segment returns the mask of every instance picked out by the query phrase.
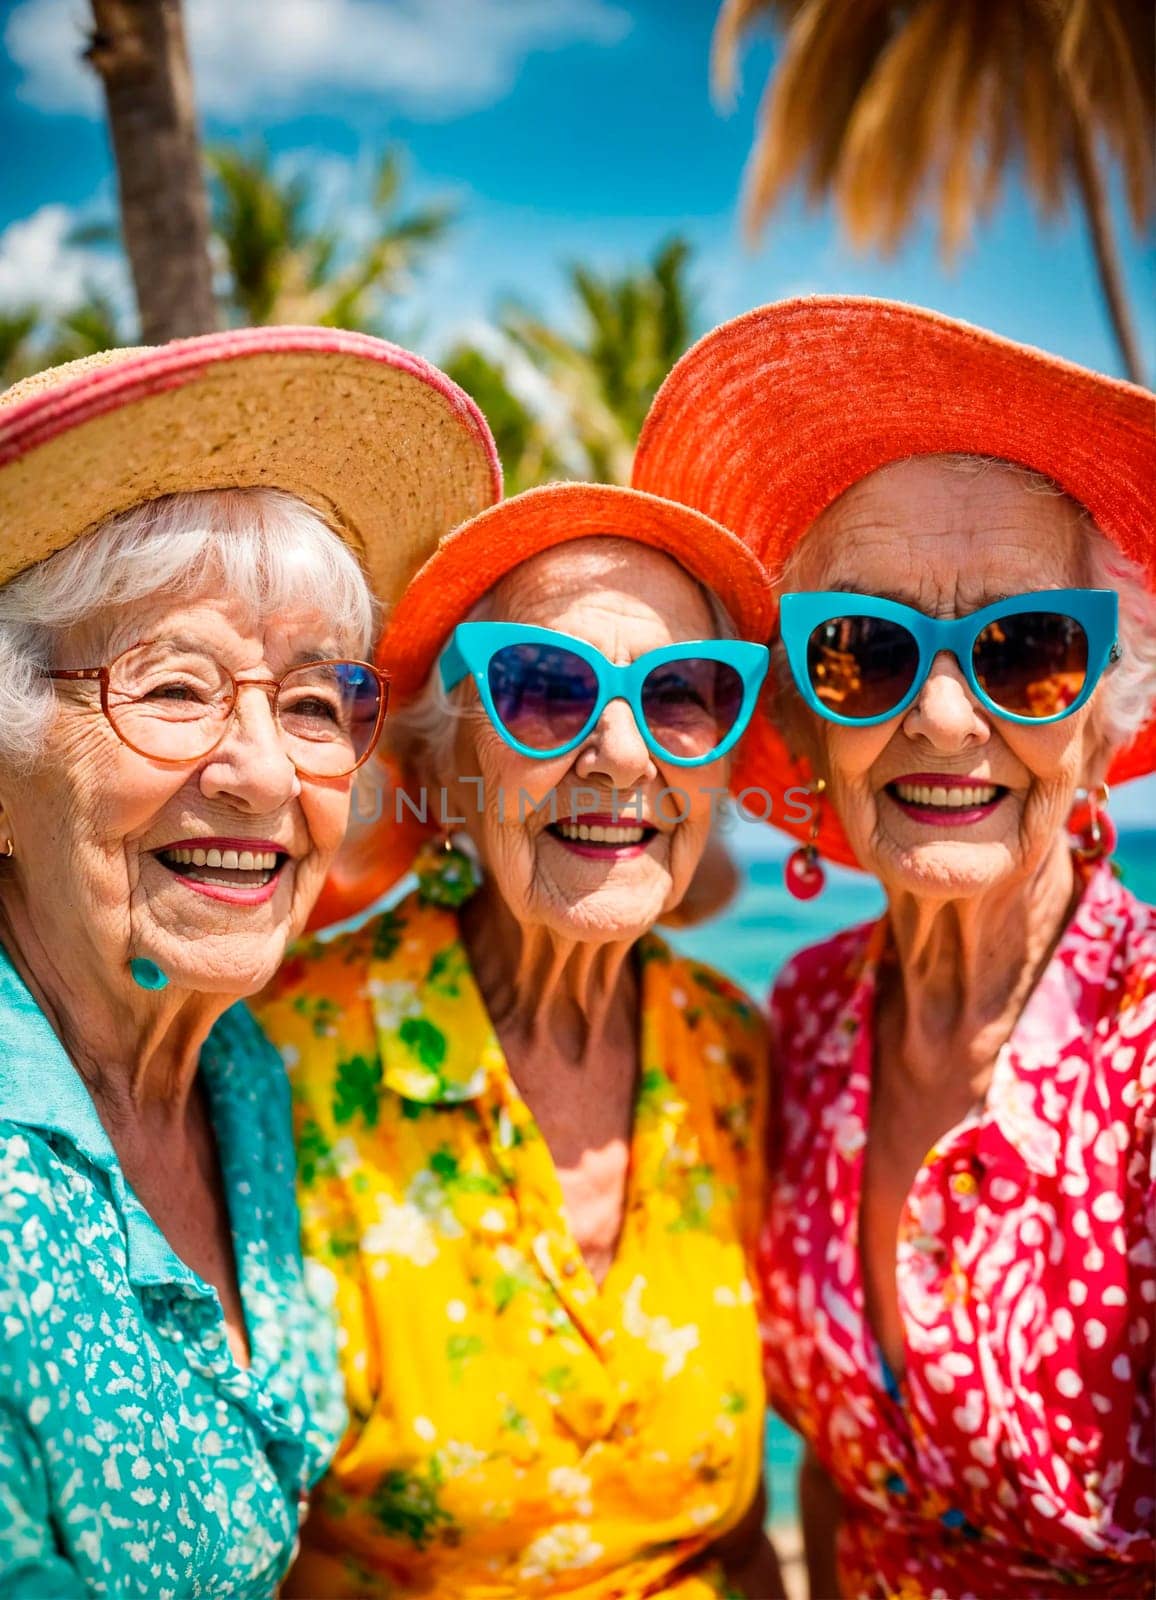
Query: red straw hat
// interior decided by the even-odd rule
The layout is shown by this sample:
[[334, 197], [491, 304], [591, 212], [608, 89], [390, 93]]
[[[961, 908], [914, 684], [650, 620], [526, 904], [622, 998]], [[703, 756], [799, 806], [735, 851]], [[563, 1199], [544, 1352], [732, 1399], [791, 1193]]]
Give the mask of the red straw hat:
[[[772, 578], [822, 511], [862, 477], [891, 462], [923, 454], [966, 453], [1005, 459], [1045, 474], [1090, 512], [1098, 528], [1145, 571], [1156, 590], [1156, 546], [1152, 502], [1156, 473], [1156, 399], [1148, 392], [924, 309], [866, 298], [807, 298], [759, 308], [712, 331], [677, 363], [656, 397], [643, 429], [634, 466], [635, 486], [692, 505], [735, 531], [762, 559]], [[759, 716], [745, 739], [733, 782], [781, 793], [808, 780], [767, 718]], [[1156, 770], [1156, 718], [1114, 762], [1108, 780], [1116, 782]], [[823, 817], [819, 846], [831, 859], [856, 864], [829, 806]], [[783, 823], [787, 830], [803, 837], [809, 825]]]
[[[537, 554], [578, 539], [609, 536], [634, 541], [667, 554], [710, 589], [726, 607], [741, 635], [760, 642], [767, 638], [774, 607], [761, 563], [737, 537], [705, 516], [684, 506], [627, 488], [577, 483], [560, 483], [526, 491], [488, 509], [447, 535], [411, 582], [393, 611], [378, 657], [391, 676], [391, 708], [401, 707], [423, 687], [452, 631], [492, 587], [514, 569]], [[387, 757], [370, 764], [387, 791], [380, 817], [370, 826], [353, 832], [313, 920], [313, 925], [353, 915], [386, 892], [411, 864], [413, 854], [430, 832], [415, 826], [408, 811], [400, 829], [389, 788], [398, 778]]]

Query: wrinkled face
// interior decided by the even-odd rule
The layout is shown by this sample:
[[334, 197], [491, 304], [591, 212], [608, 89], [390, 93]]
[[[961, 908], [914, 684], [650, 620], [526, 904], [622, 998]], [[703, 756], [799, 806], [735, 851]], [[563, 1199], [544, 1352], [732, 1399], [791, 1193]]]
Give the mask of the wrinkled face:
[[[828, 782], [828, 795], [862, 864], [889, 886], [930, 896], [963, 897], [1027, 875], [1058, 845], [1078, 786], [1100, 782], [1108, 759], [1095, 730], [1098, 692], [1070, 718], [1035, 728], [992, 715], [976, 701], [954, 657], [942, 653], [913, 704], [898, 718], [863, 729], [839, 726], [813, 715], [791, 691], [785, 698], [784, 717], [790, 738]], [[828, 510], [802, 542], [790, 586], [802, 590], [840, 589], [885, 596], [942, 619], [961, 616], [1006, 597], [1038, 590], [1080, 586], [1086, 581], [1080, 509], [1064, 497], [1041, 493], [1013, 470], [991, 465], [972, 475], [933, 456], [890, 465], [861, 480]]]
[[[650, 754], [625, 701], [611, 701], [587, 739], [576, 750], [549, 760], [528, 759], [514, 751], [493, 728], [471, 683], [455, 750], [456, 768], [446, 784], [481, 853], [487, 876], [519, 922], [547, 926], [565, 937], [600, 942], [636, 937], [682, 899], [705, 846], [711, 822], [711, 788], [722, 790], [728, 776], [726, 759], [698, 768], [665, 767]], [[668, 644], [715, 637], [711, 613], [700, 587], [674, 561], [647, 548], [614, 539], [575, 541], [526, 561], [496, 591], [493, 619], [552, 628], [580, 638], [620, 665]], [[485, 803], [479, 816], [477, 782], [461, 782], [462, 777], [481, 780]]]
[[[241, 689], [231, 728], [212, 754], [192, 766], [161, 765], [123, 744], [102, 712], [98, 683], [55, 684], [58, 710], [42, 755], [31, 773], [0, 776], [4, 822], [17, 845], [11, 892], [20, 894], [35, 938], [49, 960], [64, 949], [75, 962], [131, 982], [127, 963], [137, 956], [153, 960], [176, 986], [237, 996], [255, 992], [273, 976], [288, 944], [302, 929], [345, 830], [351, 780], [300, 780], [282, 745], [267, 692]], [[346, 653], [320, 614], [292, 613], [256, 621], [227, 600], [203, 597], [149, 601], [68, 633], [56, 664], [63, 669], [110, 663], [119, 652], [143, 640], [174, 639], [210, 653], [240, 680], [273, 680], [302, 658]]]

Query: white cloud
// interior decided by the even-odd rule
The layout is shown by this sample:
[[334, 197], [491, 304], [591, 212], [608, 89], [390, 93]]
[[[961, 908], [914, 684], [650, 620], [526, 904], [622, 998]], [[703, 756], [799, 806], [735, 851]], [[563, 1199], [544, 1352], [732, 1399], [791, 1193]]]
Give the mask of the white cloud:
[[[185, 0], [199, 110], [230, 119], [264, 107], [315, 106], [325, 93], [380, 93], [398, 110], [421, 116], [448, 116], [498, 101], [512, 85], [523, 61], [533, 52], [574, 43], [616, 44], [630, 31], [630, 16], [616, 0]], [[4, 32], [5, 49], [24, 75], [18, 91], [22, 99], [46, 111], [98, 114], [101, 102], [94, 76], [80, 59], [92, 18], [85, 0], [23, 0], [11, 14]]]
[[17, 309], [34, 304], [49, 315], [67, 311], [83, 300], [90, 288], [108, 294], [122, 307], [128, 303], [127, 280], [123, 261], [118, 254], [71, 243], [71, 236], [81, 216], [64, 205], [48, 204], [27, 218], [11, 223], [0, 235], [0, 308]]

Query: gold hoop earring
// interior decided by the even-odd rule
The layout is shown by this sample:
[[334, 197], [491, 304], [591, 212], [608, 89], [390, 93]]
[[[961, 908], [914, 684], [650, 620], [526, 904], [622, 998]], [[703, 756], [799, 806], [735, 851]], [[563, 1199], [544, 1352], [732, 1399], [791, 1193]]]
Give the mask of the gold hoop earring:
[[7, 841], [7, 845], [4, 853], [4, 859], [11, 859], [15, 853], [14, 839], [10, 836]]

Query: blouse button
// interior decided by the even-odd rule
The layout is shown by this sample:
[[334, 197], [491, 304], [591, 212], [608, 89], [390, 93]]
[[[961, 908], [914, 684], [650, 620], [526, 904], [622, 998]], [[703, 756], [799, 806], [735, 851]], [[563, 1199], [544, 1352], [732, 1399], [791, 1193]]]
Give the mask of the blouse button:
[[569, 1257], [564, 1262], [562, 1268], [564, 1276], [568, 1279], [572, 1279], [578, 1272], [578, 1263], [573, 1257]]

